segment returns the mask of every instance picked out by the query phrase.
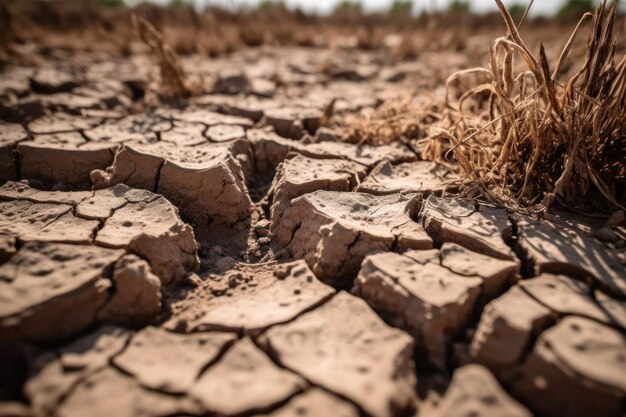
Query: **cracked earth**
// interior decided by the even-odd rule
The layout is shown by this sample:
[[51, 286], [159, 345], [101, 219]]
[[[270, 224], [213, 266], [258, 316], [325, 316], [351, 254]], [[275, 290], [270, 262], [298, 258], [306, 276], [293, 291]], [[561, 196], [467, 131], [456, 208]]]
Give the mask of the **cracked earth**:
[[[427, 68], [423, 62], [397, 65], [372, 53], [351, 51], [334, 57], [335, 72], [322, 71], [316, 62], [330, 53], [311, 49], [273, 50], [256, 49], [213, 60], [184, 62], [214, 82], [213, 92], [191, 99], [187, 105], [138, 110], [152, 64], [144, 55], [119, 60], [87, 55], [77, 67], [62, 58], [38, 68], [13, 68], [0, 75], [0, 415], [60, 417], [288, 416], [448, 416], [623, 416], [626, 411], [626, 229], [622, 218], [610, 223], [559, 212], [540, 221], [455, 195], [447, 181], [457, 176], [456, 167], [426, 161], [411, 141], [378, 146], [343, 143], [338, 132], [322, 126], [330, 102], [339, 117], [377, 107], [385, 98], [402, 94], [412, 75], [422, 75]], [[233, 68], [247, 69], [233, 77]]]

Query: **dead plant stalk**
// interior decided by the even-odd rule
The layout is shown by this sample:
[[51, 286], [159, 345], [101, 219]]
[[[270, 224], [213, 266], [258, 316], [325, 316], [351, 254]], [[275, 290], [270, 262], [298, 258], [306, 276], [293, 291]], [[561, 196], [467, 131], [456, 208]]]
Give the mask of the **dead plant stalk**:
[[[479, 193], [491, 202], [519, 211], [546, 211], [556, 200], [567, 206], [596, 203], [598, 192], [612, 206], [624, 208], [623, 196], [626, 174], [626, 55], [616, 62], [616, 39], [614, 31], [617, 3], [607, 6], [604, 0], [593, 14], [583, 16], [562, 51], [552, 72], [542, 43], [537, 57], [526, 46], [512, 18], [500, 0], [495, 0], [508, 28], [507, 36], [496, 40], [490, 50], [490, 68], [476, 68], [453, 74], [447, 84], [469, 73], [483, 72], [489, 75], [491, 83], [477, 86], [466, 92], [454, 107], [446, 95], [447, 105], [453, 109], [459, 121], [446, 135], [453, 145], [451, 150], [465, 174], [464, 190]], [[584, 22], [593, 17], [593, 24], [587, 41], [586, 56], [582, 67], [564, 82], [558, 80], [561, 69]], [[485, 115], [464, 111], [463, 102], [485, 91], [490, 93], [489, 109]], [[516, 56], [522, 59], [527, 70], [516, 74], [513, 63]]]

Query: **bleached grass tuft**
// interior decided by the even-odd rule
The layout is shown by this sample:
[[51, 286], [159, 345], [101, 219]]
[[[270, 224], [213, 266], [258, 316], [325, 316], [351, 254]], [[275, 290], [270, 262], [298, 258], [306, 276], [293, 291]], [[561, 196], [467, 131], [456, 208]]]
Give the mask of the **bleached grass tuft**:
[[[554, 65], [550, 66], [543, 45], [535, 55], [526, 46], [512, 18], [500, 0], [495, 0], [508, 28], [507, 36], [495, 40], [490, 52], [491, 68], [476, 68], [453, 74], [447, 84], [470, 73], [486, 73], [492, 82], [475, 86], [467, 91], [452, 108], [460, 121], [444, 134], [452, 143], [451, 151], [465, 174], [463, 189], [469, 194], [480, 195], [493, 203], [518, 211], [535, 212], [545, 211], [557, 201], [566, 207], [623, 208], [626, 177], [626, 55], [616, 58], [616, 21], [617, 1], [610, 6], [603, 1], [594, 13], [583, 16]], [[592, 19], [592, 26], [587, 40], [586, 57], [579, 70], [568, 79], [562, 80], [558, 77], [577, 35], [586, 21]], [[491, 94], [484, 114], [466, 110], [463, 104], [486, 92]], [[522, 59], [525, 69], [519, 73], [514, 70], [516, 57]]]

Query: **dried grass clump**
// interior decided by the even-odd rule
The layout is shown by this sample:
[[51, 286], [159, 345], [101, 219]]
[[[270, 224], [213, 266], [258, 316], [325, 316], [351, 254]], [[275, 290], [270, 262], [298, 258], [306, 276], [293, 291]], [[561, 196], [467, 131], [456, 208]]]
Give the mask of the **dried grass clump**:
[[[450, 77], [449, 82], [470, 73], [483, 72], [490, 76], [492, 83], [475, 86], [462, 96], [456, 108], [460, 119], [456, 130], [446, 134], [452, 143], [452, 151], [466, 176], [465, 188], [467, 192], [480, 194], [492, 202], [519, 211], [535, 212], [547, 210], [556, 200], [566, 207], [604, 208], [608, 205], [624, 208], [624, 192], [626, 176], [626, 54], [616, 63], [616, 39], [614, 33], [617, 5], [616, 1], [608, 8], [604, 0], [594, 13], [583, 17], [567, 42], [556, 64], [551, 69], [542, 44], [537, 57], [531, 53], [522, 39], [512, 18], [500, 0], [495, 0], [508, 27], [508, 36], [496, 39], [491, 50], [491, 65], [489, 69], [480, 68], [463, 71]], [[587, 43], [586, 58], [580, 69], [569, 79], [560, 82], [559, 74], [580, 28], [588, 18], [594, 19]], [[464, 102], [485, 91], [491, 92], [485, 115], [464, 111]], [[527, 70], [518, 73], [514, 72], [514, 58], [520, 56]]]
[[163, 36], [155, 27], [143, 18], [133, 15], [132, 18], [135, 29], [139, 37], [148, 47], [156, 59], [160, 68], [161, 82], [159, 88], [159, 95], [166, 99], [175, 99], [186, 98], [192, 95], [192, 89], [187, 82], [186, 75], [177, 55], [171, 47], [165, 43]]
[[412, 98], [408, 96], [389, 99], [373, 111], [363, 113], [345, 122], [345, 132], [341, 140], [351, 143], [362, 144], [383, 145], [398, 141], [405, 143], [414, 139], [423, 138], [431, 124], [439, 120], [442, 116], [430, 105], [424, 105], [414, 102]]

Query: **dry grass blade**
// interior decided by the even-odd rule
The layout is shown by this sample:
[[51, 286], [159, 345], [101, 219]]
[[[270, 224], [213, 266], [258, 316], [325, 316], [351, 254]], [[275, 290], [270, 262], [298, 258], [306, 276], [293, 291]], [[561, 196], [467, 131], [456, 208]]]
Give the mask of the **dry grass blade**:
[[[491, 51], [491, 68], [466, 70], [451, 76], [450, 81], [472, 72], [487, 71], [492, 81], [490, 88], [482, 84], [467, 90], [458, 106], [447, 105], [458, 116], [458, 122], [450, 132], [451, 150], [465, 173], [465, 189], [472, 192], [478, 191], [488, 200], [518, 211], [545, 211], [557, 200], [567, 207], [582, 206], [591, 209], [624, 208], [626, 189], [626, 55], [616, 60], [616, 37], [614, 28], [617, 9], [615, 1], [609, 8], [604, 0], [593, 15], [593, 25], [587, 43], [586, 58], [580, 70], [564, 82], [558, 82], [559, 74], [583, 23], [590, 15], [583, 17], [564, 47], [552, 73], [548, 57], [542, 45], [537, 56], [533, 55], [525, 44], [509, 13], [500, 1], [496, 0], [508, 29], [508, 37], [496, 40]], [[492, 91], [488, 114], [467, 111], [462, 102], [488, 90]], [[520, 55], [527, 69], [517, 75], [513, 70], [513, 55]]]
[[174, 50], [166, 44], [161, 33], [151, 24], [141, 17], [133, 15], [133, 25], [139, 37], [148, 47], [157, 60], [160, 68], [161, 82], [159, 94], [164, 98], [169, 99], [175, 99], [189, 97], [192, 89], [188, 86], [185, 73]]
[[430, 124], [434, 121], [438, 120], [442, 117], [436, 110], [432, 109], [432, 102], [424, 105], [419, 105], [413, 102], [410, 96], [389, 99], [374, 111], [357, 117], [347, 122], [346, 131], [342, 139], [347, 142], [361, 144], [365, 143], [376, 145], [388, 144], [396, 141], [405, 142], [412, 139], [422, 138], [427, 134]]

